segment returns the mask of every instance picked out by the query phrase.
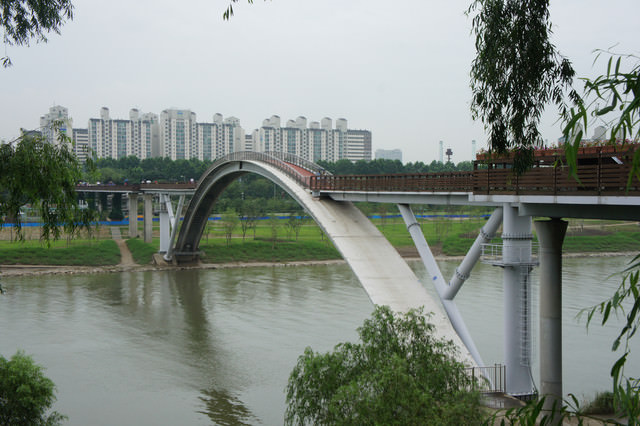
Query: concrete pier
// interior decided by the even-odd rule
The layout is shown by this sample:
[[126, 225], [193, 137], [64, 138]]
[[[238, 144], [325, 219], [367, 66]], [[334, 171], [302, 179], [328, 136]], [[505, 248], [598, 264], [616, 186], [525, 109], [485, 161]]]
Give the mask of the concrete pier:
[[[540, 390], [541, 396], [545, 396], [544, 410], [551, 410], [555, 402], [559, 410], [562, 403], [563, 392], [562, 375], [562, 271], [562, 246], [568, 223], [569, 222], [557, 219], [542, 221], [536, 221], [535, 225], [540, 245], [540, 298], [539, 302], [540, 318]], [[558, 418], [552, 423], [557, 424]]]
[[138, 193], [128, 193], [128, 200], [129, 222], [129, 238], [136, 238], [138, 235]]

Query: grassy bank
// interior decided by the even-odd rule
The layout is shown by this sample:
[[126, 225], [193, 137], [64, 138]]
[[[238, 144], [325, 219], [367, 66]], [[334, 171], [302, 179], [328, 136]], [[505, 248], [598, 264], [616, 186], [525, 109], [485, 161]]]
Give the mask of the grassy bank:
[[114, 240], [85, 240], [77, 241], [59, 241], [53, 242], [50, 248], [43, 247], [38, 241], [14, 242], [0, 241], [0, 255], [1, 263], [7, 265], [21, 264], [26, 265], [57, 265], [80, 266], [102, 266], [117, 265], [120, 261], [120, 251]]
[[[255, 230], [248, 230], [244, 236], [239, 225], [234, 231], [228, 245], [222, 224], [218, 221], [208, 223], [200, 243], [200, 249], [204, 252], [203, 261], [209, 263], [246, 262], [278, 262], [340, 259], [340, 255], [315, 223], [307, 219], [298, 229], [298, 234], [282, 220], [275, 222], [259, 221]], [[19, 242], [0, 241], [0, 264], [62, 265], [113, 265], [119, 263], [119, 254], [116, 244], [111, 240], [109, 229], [103, 229], [99, 240], [91, 239], [53, 242], [51, 249], [43, 248], [38, 240]], [[603, 221], [571, 221], [564, 246], [564, 253], [599, 252], [640, 252], [640, 228], [634, 223]], [[476, 238], [480, 229], [486, 222], [484, 218], [458, 218], [454, 219], [433, 219], [421, 220], [422, 230], [434, 253], [450, 256], [460, 256], [466, 253]], [[383, 219], [373, 219], [374, 223], [391, 243], [404, 255], [417, 256], [413, 243], [401, 218]], [[153, 243], [145, 243], [139, 238], [127, 240], [127, 244], [137, 264], [148, 264], [159, 246], [158, 231], [156, 226]], [[121, 232], [126, 238], [127, 228], [122, 226]], [[500, 239], [495, 239], [493, 243], [501, 243]]]

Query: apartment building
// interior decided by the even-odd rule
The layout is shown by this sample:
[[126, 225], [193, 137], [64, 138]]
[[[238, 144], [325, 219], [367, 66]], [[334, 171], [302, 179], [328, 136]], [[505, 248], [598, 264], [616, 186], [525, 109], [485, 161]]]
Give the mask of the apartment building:
[[[103, 107], [100, 111], [100, 118], [89, 118], [87, 129], [74, 129], [73, 133], [78, 157], [86, 158], [89, 153], [96, 158], [122, 158], [128, 156], [135, 156], [141, 159], [156, 157], [166, 157], [173, 160], [194, 158], [211, 161], [236, 151], [287, 152], [314, 162], [322, 160], [332, 162], [347, 158], [352, 161], [371, 160], [371, 132], [367, 130], [350, 130], [345, 118], [336, 119], [334, 127], [332, 118], [325, 117], [318, 121], [309, 121], [303, 116], [288, 120], [283, 127], [281, 117], [274, 115], [262, 121], [262, 126], [246, 135], [237, 117], [225, 117], [218, 113], [214, 114], [211, 122], [198, 122], [196, 113], [190, 110], [173, 108], [163, 110], [159, 116], [152, 113], [143, 114], [136, 108], [130, 110], [128, 119], [110, 117], [109, 108]], [[53, 122], [54, 117], [61, 117], [71, 123], [66, 108], [58, 106], [51, 109], [49, 115], [41, 117], [41, 123]], [[71, 128], [69, 123], [64, 129]]]

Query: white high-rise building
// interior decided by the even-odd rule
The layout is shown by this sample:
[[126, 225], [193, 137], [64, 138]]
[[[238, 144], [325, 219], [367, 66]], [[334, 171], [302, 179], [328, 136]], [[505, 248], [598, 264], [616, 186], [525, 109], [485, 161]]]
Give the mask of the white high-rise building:
[[321, 122], [313, 121], [309, 123], [306, 117], [300, 116], [295, 119], [287, 120], [286, 127], [280, 127], [280, 117], [275, 115], [270, 118], [263, 120], [263, 126], [253, 132], [253, 142], [256, 150], [263, 152], [272, 151], [285, 152], [297, 155], [307, 160], [316, 162], [321, 160], [333, 162], [345, 158], [353, 161], [364, 160], [371, 160], [371, 132], [367, 130], [348, 130], [347, 119], [341, 118], [337, 119], [332, 129], [332, 118], [324, 117]]
[[371, 144], [372, 140], [370, 131], [366, 130], [347, 130], [346, 135], [346, 148], [344, 158], [353, 161], [363, 160], [367, 161], [371, 161]]
[[88, 124], [88, 146], [96, 158], [112, 158], [116, 159], [128, 156], [135, 156], [141, 159], [153, 157], [155, 152], [159, 152], [158, 146], [159, 142], [159, 132], [157, 115], [150, 113], [142, 114], [136, 109], [130, 110], [129, 119], [114, 119], [110, 118], [108, 107], [102, 107], [100, 113], [100, 118], [90, 118]]
[[73, 121], [71, 117], [69, 117], [67, 108], [59, 105], [50, 107], [48, 113], [40, 117], [40, 131], [46, 141], [57, 145], [60, 133], [64, 134], [71, 140], [73, 136], [72, 131], [73, 127], [72, 125]]
[[160, 140], [162, 156], [173, 160], [197, 158], [198, 154], [196, 132], [196, 114], [190, 110], [170, 109], [165, 109], [160, 115]]
[[[333, 128], [333, 119], [326, 117], [310, 122], [303, 116], [288, 120], [285, 127], [281, 127], [281, 119], [277, 114], [263, 120], [262, 127], [247, 135], [236, 117], [224, 117], [219, 113], [214, 114], [211, 122], [197, 123], [195, 112], [173, 108], [164, 110], [160, 115], [149, 113], [144, 114], [135, 108], [130, 110], [128, 119], [111, 119], [109, 108], [101, 107], [100, 118], [89, 118], [87, 129], [79, 129], [73, 134], [79, 159], [87, 155], [87, 151], [96, 158], [121, 158], [134, 155], [140, 159], [156, 157], [166, 157], [174, 160], [195, 158], [200, 160], [211, 161], [231, 153], [241, 151], [267, 152], [271, 151], [291, 153], [313, 162], [322, 160], [332, 162], [347, 158], [352, 161], [371, 160], [371, 132], [367, 130], [350, 130], [344, 117], [337, 119]], [[69, 117], [66, 108], [57, 106], [51, 109], [50, 113], [41, 119], [43, 124], [51, 117]]]
[[73, 132], [74, 152], [76, 156], [81, 163], [84, 163], [89, 155], [88, 130], [87, 128], [74, 128]]

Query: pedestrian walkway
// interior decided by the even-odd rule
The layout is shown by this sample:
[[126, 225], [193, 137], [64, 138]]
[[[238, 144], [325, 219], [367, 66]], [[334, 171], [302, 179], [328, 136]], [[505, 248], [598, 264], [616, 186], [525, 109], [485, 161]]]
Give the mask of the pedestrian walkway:
[[119, 248], [121, 256], [119, 266], [134, 266], [136, 265], [130, 252], [125, 242], [122, 238], [120, 228], [116, 226], [111, 226], [110, 228], [112, 239], [115, 241]]

